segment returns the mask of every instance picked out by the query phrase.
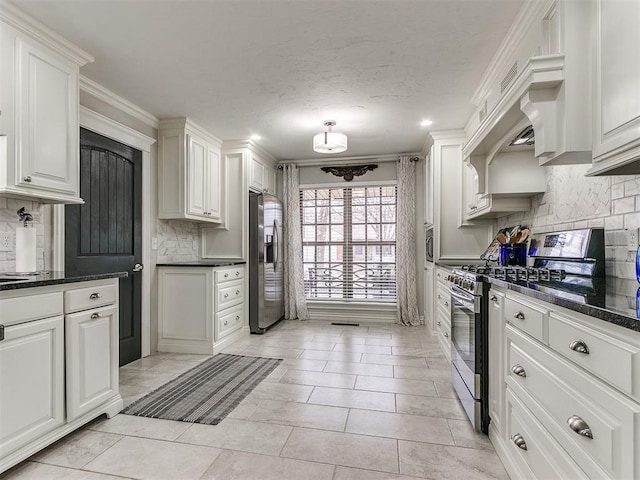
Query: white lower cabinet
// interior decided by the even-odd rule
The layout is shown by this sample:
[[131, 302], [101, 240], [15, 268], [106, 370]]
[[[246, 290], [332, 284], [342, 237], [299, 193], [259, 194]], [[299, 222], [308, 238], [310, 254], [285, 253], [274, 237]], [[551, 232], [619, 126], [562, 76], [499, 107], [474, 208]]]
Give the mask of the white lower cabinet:
[[216, 354], [225, 346], [237, 340], [242, 333], [245, 317], [245, 278], [243, 266], [229, 267], [198, 267], [164, 266], [158, 268], [159, 282], [159, 306], [158, 310], [159, 330], [158, 351], [182, 353]]
[[449, 283], [446, 279], [449, 273], [449, 271], [439, 266], [436, 267], [435, 320], [437, 337], [446, 360], [450, 363], [451, 359], [451, 297], [449, 291]]
[[503, 316], [495, 308], [494, 301], [490, 302], [489, 327], [490, 412], [491, 418], [490, 437], [512, 478], [563, 479], [640, 479], [640, 399], [637, 395], [639, 374], [636, 367], [640, 343], [640, 337], [637, 333], [518, 293], [491, 288], [490, 299], [504, 297]]
[[64, 380], [64, 321], [62, 315], [5, 327], [5, 337], [0, 344], [0, 461], [10, 454], [61, 426], [65, 423]]
[[110, 417], [121, 411], [123, 405], [118, 383], [118, 278], [0, 291], [0, 322], [4, 329], [4, 339], [0, 340], [0, 473], [13, 466], [93, 419], [103, 414]]
[[118, 393], [119, 386], [118, 365], [118, 307], [112, 305], [107, 307], [66, 315], [65, 319], [67, 420], [73, 420], [90, 411]]

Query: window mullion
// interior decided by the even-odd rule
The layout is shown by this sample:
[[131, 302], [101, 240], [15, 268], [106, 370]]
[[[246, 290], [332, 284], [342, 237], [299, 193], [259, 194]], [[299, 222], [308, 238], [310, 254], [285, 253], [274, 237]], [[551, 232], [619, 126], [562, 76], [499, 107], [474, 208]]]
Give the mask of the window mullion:
[[343, 189], [344, 201], [344, 248], [343, 271], [343, 298], [353, 298], [353, 266], [352, 223], [352, 189]]

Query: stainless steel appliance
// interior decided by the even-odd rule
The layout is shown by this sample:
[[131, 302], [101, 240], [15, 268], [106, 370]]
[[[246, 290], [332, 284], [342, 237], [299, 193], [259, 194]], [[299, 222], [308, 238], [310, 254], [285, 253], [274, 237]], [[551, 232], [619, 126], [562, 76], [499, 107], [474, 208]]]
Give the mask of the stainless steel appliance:
[[280, 200], [276, 197], [271, 195], [250, 193], [249, 204], [249, 262], [248, 266], [249, 274], [249, 325], [252, 333], [263, 333], [271, 326], [283, 317], [284, 313], [283, 271], [282, 221], [283, 209]]
[[426, 261], [433, 262], [434, 246], [433, 228], [428, 228], [425, 232], [425, 253]]
[[487, 354], [488, 334], [488, 306], [487, 296], [488, 284], [484, 283], [480, 274], [461, 269], [456, 269], [449, 275], [451, 300], [451, 328], [452, 382], [458, 396], [468, 416], [476, 430], [487, 433], [489, 421], [487, 396], [488, 396]]
[[454, 387], [472, 423], [477, 430], [487, 433], [490, 420], [488, 410], [488, 293], [490, 286], [486, 279], [490, 277], [520, 284], [530, 288], [551, 293], [555, 296], [598, 305], [598, 299], [593, 299], [594, 292], [603, 290], [594, 288], [595, 284], [604, 281], [605, 270], [604, 249], [604, 229], [592, 228], [538, 234], [531, 238], [528, 253], [533, 262], [532, 266], [507, 266], [471, 265], [455, 268], [449, 278], [451, 299], [452, 379]]

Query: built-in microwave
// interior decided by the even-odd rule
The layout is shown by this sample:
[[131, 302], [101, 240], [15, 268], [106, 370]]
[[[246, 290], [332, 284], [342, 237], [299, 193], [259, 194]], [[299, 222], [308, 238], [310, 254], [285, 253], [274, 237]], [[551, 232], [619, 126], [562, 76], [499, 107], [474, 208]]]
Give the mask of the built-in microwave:
[[434, 248], [433, 227], [425, 229], [425, 249], [426, 261], [433, 262], [434, 258], [433, 252]]

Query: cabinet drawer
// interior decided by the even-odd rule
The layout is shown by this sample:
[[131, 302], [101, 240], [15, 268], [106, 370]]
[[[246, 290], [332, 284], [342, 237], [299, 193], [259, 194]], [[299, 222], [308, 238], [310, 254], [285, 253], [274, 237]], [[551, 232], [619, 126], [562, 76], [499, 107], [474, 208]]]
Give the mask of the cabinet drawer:
[[71, 313], [83, 310], [116, 303], [118, 299], [118, 284], [110, 284], [108, 285], [101, 285], [85, 288], [69, 290], [64, 293], [65, 313]]
[[598, 376], [623, 391], [633, 396], [640, 401], [640, 385], [633, 385], [640, 382], [640, 377], [634, 381], [633, 372], [640, 372], [640, 349], [636, 347], [577, 323], [568, 318], [552, 312], [549, 319], [549, 346], [558, 353], [584, 368], [589, 372]]
[[505, 320], [517, 328], [527, 333], [533, 337], [543, 342], [546, 342], [546, 336], [545, 334], [548, 311], [507, 296], [504, 303]]
[[236, 267], [232, 268], [217, 270], [215, 272], [215, 280], [216, 284], [220, 283], [227, 282], [243, 278], [244, 269], [241, 265], [240, 267]]
[[62, 292], [54, 292], [0, 299], [0, 323], [6, 326], [54, 316], [63, 314], [63, 296]]
[[215, 315], [216, 327], [216, 340], [221, 338], [241, 328], [244, 320], [243, 309], [242, 305], [238, 305]]
[[450, 318], [450, 314], [451, 296], [448, 287], [439, 283], [437, 286], [436, 297], [436, 303], [438, 307], [442, 312], [446, 314], [447, 318]]
[[439, 310], [436, 315], [436, 330], [438, 338], [439, 343], [444, 354], [449, 363], [451, 359], [451, 339], [450, 337], [451, 329], [449, 317]]
[[216, 300], [215, 311], [219, 312], [234, 305], [241, 303], [244, 297], [244, 284], [243, 280], [238, 282], [228, 283], [224, 283], [221, 285], [216, 285], [215, 289], [216, 293]]
[[549, 480], [556, 479], [561, 480], [570, 479], [575, 480], [588, 478], [587, 476], [555, 440], [539, 424], [535, 418], [519, 399], [507, 388], [506, 395], [507, 429], [507, 446], [512, 456], [518, 459], [530, 469], [530, 478]]
[[[635, 464], [640, 440], [635, 434], [640, 425], [640, 406], [560, 357], [547, 348], [534, 342], [514, 328], [507, 326], [508, 341], [507, 384], [525, 403], [541, 423], [591, 478], [614, 478], [618, 479], [637, 478], [640, 472]], [[576, 431], [589, 427], [592, 438]], [[513, 372], [516, 366], [522, 367], [524, 375]], [[585, 423], [580, 428], [576, 423], [580, 418]], [[575, 430], [570, 426], [573, 418]]]

